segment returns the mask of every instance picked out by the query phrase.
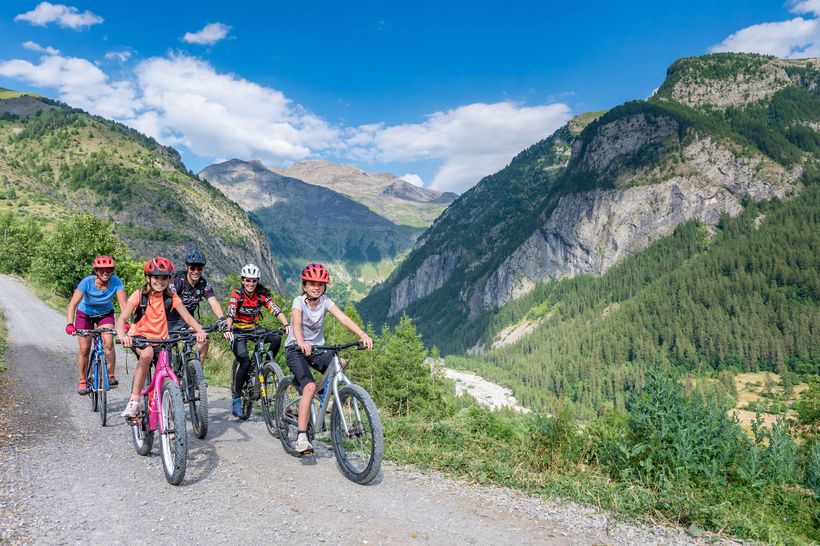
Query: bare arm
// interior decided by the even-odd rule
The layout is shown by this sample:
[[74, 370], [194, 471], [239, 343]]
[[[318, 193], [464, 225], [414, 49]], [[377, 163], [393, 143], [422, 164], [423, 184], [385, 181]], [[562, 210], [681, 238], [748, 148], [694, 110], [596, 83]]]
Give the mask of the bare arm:
[[311, 344], [304, 341], [302, 327], [302, 313], [301, 309], [294, 307], [292, 311], [292, 323], [293, 333], [299, 347], [306, 356], [310, 356], [312, 352], [312, 348]]
[[81, 302], [83, 297], [84, 297], [84, 293], [80, 291], [75, 289], [73, 293], [70, 301], [67, 308], [66, 319], [66, 324], [73, 324], [75, 319], [75, 313], [77, 305]]
[[338, 306], [334, 305], [328, 311], [341, 323], [357, 335], [365, 347], [369, 350], [373, 348], [373, 341], [360, 327], [341, 310]]
[[116, 292], [116, 296], [120, 307], [120, 310], [121, 314], [122, 314], [126, 306], [127, 300], [126, 295], [124, 289], [123, 290], [119, 290]]
[[127, 348], [132, 346], [132, 340], [130, 336], [126, 334], [125, 327], [125, 321], [131, 316], [136, 306], [130, 302], [126, 301], [124, 305], [121, 308], [121, 313], [118, 318], [115, 325], [118, 337], [121, 341], [123, 346]]
[[179, 314], [182, 319], [193, 329], [196, 334], [196, 338], [197, 342], [204, 342], [207, 336], [199, 322], [188, 312], [184, 305], [181, 302], [173, 307]]
[[214, 296], [210, 296], [207, 300], [213, 312], [218, 319], [224, 316], [222, 310], [219, 300]]

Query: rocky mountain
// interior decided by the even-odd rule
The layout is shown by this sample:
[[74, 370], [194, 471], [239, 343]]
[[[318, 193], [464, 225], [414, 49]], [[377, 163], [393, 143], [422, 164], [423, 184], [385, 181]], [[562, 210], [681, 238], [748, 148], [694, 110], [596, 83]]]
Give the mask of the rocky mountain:
[[267, 168], [259, 161], [234, 160], [209, 166], [198, 174], [250, 213], [264, 229], [284, 277], [295, 284], [302, 267], [307, 263], [318, 261], [329, 263], [334, 280], [334, 295], [343, 299], [349, 297], [358, 298], [365, 294], [371, 285], [386, 278], [401, 256], [409, 250], [421, 229], [397, 224], [347, 196], [322, 186], [307, 183], [297, 178], [281, 175]]
[[281, 291], [281, 285], [265, 235], [243, 210], [220, 192], [185, 169], [176, 150], [166, 147], [128, 127], [45, 98], [6, 91], [0, 97], [0, 211], [30, 216], [45, 224], [77, 210], [114, 221], [115, 232], [132, 250], [136, 259], [161, 254], [180, 264], [185, 253], [193, 246], [203, 249], [209, 259], [209, 277], [218, 282], [250, 260], [259, 264], [267, 283]]
[[689, 219], [715, 226], [723, 215], [736, 216], [748, 202], [788, 197], [800, 192], [820, 150], [819, 59], [785, 60], [746, 54], [718, 54], [678, 61], [670, 67], [666, 81], [650, 100], [629, 102], [602, 114], [582, 116], [517, 156], [508, 167], [484, 179], [454, 202], [419, 240], [415, 248], [390, 278], [360, 303], [363, 317], [376, 323], [409, 313], [429, 341], [449, 350], [465, 348], [481, 337], [481, 327], [499, 307], [528, 293], [541, 283], [582, 274], [600, 275], [626, 257], [639, 253]]
[[391, 173], [371, 173], [349, 164], [341, 164], [320, 160], [313, 160], [296, 163], [286, 168], [267, 167], [272, 171], [280, 175], [299, 179], [309, 183], [327, 188], [347, 196], [397, 224], [425, 229], [442, 213], [445, 208], [457, 198], [457, 194], [449, 192], [444, 193], [429, 189], [415, 186], [397, 177]]

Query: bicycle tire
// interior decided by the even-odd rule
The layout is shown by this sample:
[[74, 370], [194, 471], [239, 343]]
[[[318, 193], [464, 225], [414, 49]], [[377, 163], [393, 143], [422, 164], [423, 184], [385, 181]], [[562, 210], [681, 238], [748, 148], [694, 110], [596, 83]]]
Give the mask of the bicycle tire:
[[194, 433], [199, 439], [203, 439], [207, 436], [208, 430], [208, 406], [207, 385], [204, 374], [202, 363], [197, 359], [192, 359], [188, 361], [186, 393], [188, 401], [189, 415]]
[[97, 386], [96, 390], [97, 402], [97, 406], [100, 416], [101, 426], [105, 427], [107, 420], [108, 369], [105, 354], [99, 356], [98, 363]]
[[94, 389], [94, 374], [96, 351], [92, 348], [90, 353], [86, 370], [86, 394], [88, 397], [91, 407], [92, 412], [97, 412], [97, 401]]
[[147, 396], [140, 397], [140, 419], [135, 422], [131, 423], [132, 439], [135, 448], [138, 454], [144, 456], [148, 455], [152, 449], [154, 437], [154, 431], [149, 430], [149, 421], [147, 400]]
[[178, 385], [170, 379], [164, 379], [160, 392], [160, 415], [165, 431], [161, 433], [160, 443], [162, 464], [166, 479], [171, 485], [178, 485], [184, 478], [187, 465], [187, 428], [182, 397]]
[[[279, 433], [279, 439], [283, 448], [289, 455], [301, 457], [302, 453], [296, 450], [295, 445], [298, 432], [298, 426], [297, 422], [299, 401], [301, 398], [294, 376], [287, 376], [282, 379], [277, 386], [275, 398], [275, 420]], [[309, 418], [307, 431], [308, 439], [312, 442], [315, 436], [313, 424]]]
[[276, 422], [276, 414], [275, 401], [276, 389], [280, 380], [284, 377], [282, 370], [277, 363], [272, 361], [266, 363], [262, 369], [263, 383], [260, 387], [260, 394], [262, 411], [266, 427], [269, 433], [277, 439], [279, 436], [279, 431]]
[[[376, 405], [365, 389], [358, 385], [348, 385], [339, 391], [339, 399], [334, 401], [334, 407], [331, 417], [331, 441], [341, 473], [348, 479], [358, 484], [366, 484], [372, 481], [379, 473], [384, 454], [384, 444], [382, 424]], [[341, 417], [343, 413], [348, 426], [346, 431]]]

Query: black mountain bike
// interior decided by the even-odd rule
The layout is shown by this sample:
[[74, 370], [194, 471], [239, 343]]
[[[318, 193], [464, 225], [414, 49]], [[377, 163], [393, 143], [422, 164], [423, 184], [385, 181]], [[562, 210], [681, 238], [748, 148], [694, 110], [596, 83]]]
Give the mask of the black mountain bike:
[[[188, 405], [188, 413], [194, 433], [199, 439], [203, 439], [207, 436], [208, 428], [208, 406], [207, 385], [204, 373], [203, 365], [195, 348], [196, 340], [189, 336], [191, 329], [169, 331], [170, 336], [178, 335], [187, 336], [182, 342], [182, 347], [178, 344], [171, 347], [171, 366], [180, 381], [180, 388], [184, 404]], [[218, 328], [216, 324], [203, 329], [207, 332], [215, 332]]]
[[[281, 367], [273, 360], [273, 354], [265, 349], [263, 340], [269, 334], [274, 333], [285, 334], [285, 329], [272, 330], [261, 327], [257, 327], [251, 330], [233, 330], [234, 339], [244, 339], [255, 342], [254, 352], [250, 354], [251, 361], [246, 382], [240, 395], [242, 411], [239, 419], [246, 420], [250, 417], [254, 403], [260, 401], [263, 415], [267, 430], [273, 437], [278, 437], [279, 432], [275, 420], [274, 397], [278, 383], [284, 376]], [[234, 378], [238, 362], [234, 360], [231, 377]]]

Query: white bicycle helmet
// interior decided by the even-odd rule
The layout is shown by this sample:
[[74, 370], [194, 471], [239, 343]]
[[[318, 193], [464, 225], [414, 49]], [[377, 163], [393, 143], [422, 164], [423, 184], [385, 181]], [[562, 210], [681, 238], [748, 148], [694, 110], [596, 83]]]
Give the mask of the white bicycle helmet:
[[241, 270], [240, 275], [242, 278], [255, 279], [260, 279], [260, 272], [259, 268], [255, 265], [251, 263], [244, 266]]

